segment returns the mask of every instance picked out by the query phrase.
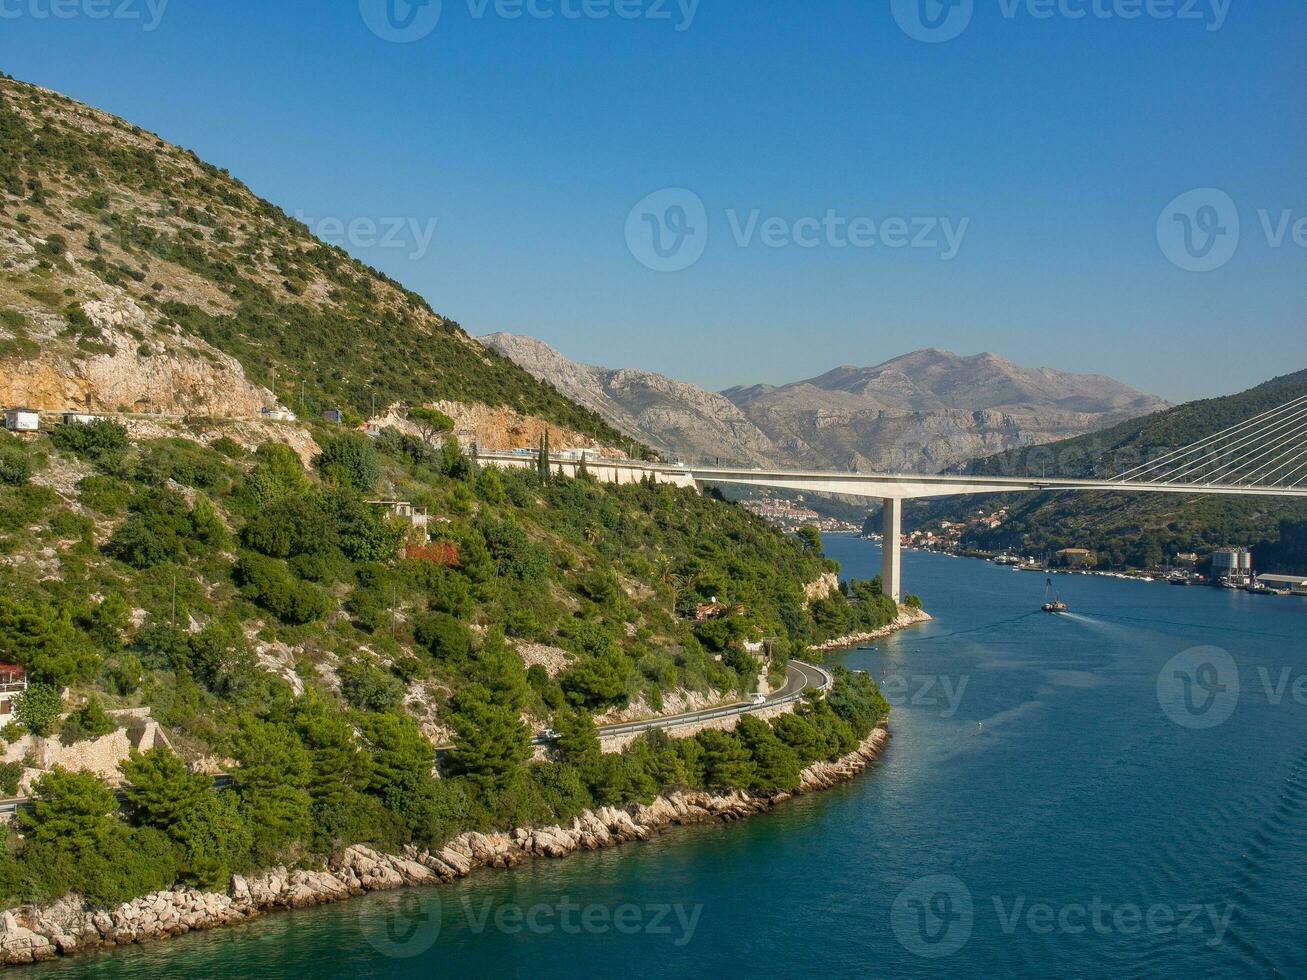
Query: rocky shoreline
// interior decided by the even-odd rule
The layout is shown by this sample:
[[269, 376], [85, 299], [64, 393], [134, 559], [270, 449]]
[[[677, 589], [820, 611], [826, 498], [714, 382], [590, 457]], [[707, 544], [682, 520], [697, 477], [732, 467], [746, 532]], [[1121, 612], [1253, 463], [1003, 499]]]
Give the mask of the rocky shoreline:
[[332, 903], [367, 893], [411, 886], [431, 886], [463, 878], [482, 868], [508, 869], [534, 858], [562, 858], [582, 850], [596, 850], [653, 837], [674, 827], [736, 820], [765, 812], [796, 795], [827, 789], [857, 776], [880, 755], [890, 736], [886, 726], [878, 727], [854, 752], [837, 760], [817, 763], [804, 770], [797, 791], [775, 794], [679, 792], [659, 797], [652, 804], [587, 811], [566, 827], [521, 828], [507, 833], [465, 833], [436, 852], [406, 847], [402, 855], [387, 855], [362, 846], [349, 847], [318, 871], [278, 868], [250, 877], [234, 876], [228, 892], [205, 892], [188, 888], [153, 893], [113, 909], [92, 908], [75, 896], [44, 906], [25, 906], [0, 913], [0, 963], [9, 964], [33, 963], [107, 947], [155, 942], [188, 933], [246, 922], [266, 912]]
[[822, 644], [808, 647], [810, 652], [828, 652], [880, 639], [893, 633], [910, 627], [932, 621], [933, 617], [920, 608], [900, 607], [900, 613], [893, 623], [869, 632], [855, 633], [834, 639]]

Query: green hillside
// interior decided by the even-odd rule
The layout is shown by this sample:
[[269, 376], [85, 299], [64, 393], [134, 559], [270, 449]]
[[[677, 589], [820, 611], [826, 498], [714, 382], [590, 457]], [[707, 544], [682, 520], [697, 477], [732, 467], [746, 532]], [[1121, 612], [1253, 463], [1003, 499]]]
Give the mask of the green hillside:
[[[1258, 569], [1307, 572], [1307, 502], [1289, 499], [1077, 492], [1073, 493], [1017, 494], [948, 498], [911, 505], [904, 516], [909, 527], [931, 528], [941, 521], [968, 522], [980, 509], [988, 513], [1007, 507], [1008, 519], [997, 529], [970, 527], [962, 540], [965, 547], [991, 551], [1014, 550], [1041, 556], [1070, 546], [1093, 549], [1105, 567], [1155, 567], [1180, 552], [1204, 552], [1220, 546], [1253, 546]], [[1070, 477], [1111, 477], [1173, 449], [1180, 448], [1307, 393], [1307, 370], [1270, 381], [1240, 394], [1193, 402], [1094, 434], [975, 461], [967, 471], [987, 475], [1054, 475]]]
[[[68, 317], [68, 335], [83, 355], [100, 352], [103, 340], [72, 312], [81, 303], [121, 289], [155, 318], [149, 333], [193, 335], [238, 358], [249, 379], [272, 389], [284, 403], [313, 416], [330, 407], [365, 416], [373, 404], [424, 405], [444, 399], [509, 407], [616, 445], [626, 443], [607, 423], [468, 336], [459, 325], [436, 314], [423, 298], [311, 235], [308, 229], [222, 170], [126, 122], [35, 86], [0, 76], [0, 229], [15, 237], [1, 243], [0, 288], [7, 284], [16, 310], [0, 358], [37, 354], [34, 344], [24, 344], [23, 321], [46, 312]], [[35, 270], [24, 269], [16, 242], [29, 242], [41, 259]]]

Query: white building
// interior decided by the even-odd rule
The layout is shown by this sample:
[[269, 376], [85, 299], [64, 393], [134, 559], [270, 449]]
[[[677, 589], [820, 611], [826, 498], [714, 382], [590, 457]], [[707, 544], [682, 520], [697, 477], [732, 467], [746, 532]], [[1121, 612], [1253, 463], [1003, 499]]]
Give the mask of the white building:
[[17, 432], [38, 432], [40, 427], [40, 416], [37, 410], [26, 408], [13, 408], [6, 411], [4, 415], [4, 425], [7, 430]]

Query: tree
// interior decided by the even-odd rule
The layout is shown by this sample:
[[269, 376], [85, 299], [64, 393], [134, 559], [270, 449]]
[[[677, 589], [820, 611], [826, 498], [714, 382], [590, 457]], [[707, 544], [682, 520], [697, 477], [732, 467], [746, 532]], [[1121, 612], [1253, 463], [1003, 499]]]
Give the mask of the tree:
[[820, 532], [816, 527], [804, 526], [798, 529], [796, 534], [805, 551], [817, 555], [823, 554], [823, 545]]
[[372, 764], [369, 769], [367, 788], [384, 799], [392, 789], [409, 787], [430, 780], [435, 762], [435, 753], [432, 744], [422, 733], [413, 718], [404, 714], [389, 712], [367, 715], [360, 719], [360, 729], [372, 755]]
[[755, 765], [755, 775], [750, 788], [761, 790], [790, 791], [799, 786], [802, 766], [797, 753], [782, 741], [768, 724], [747, 714], [737, 724], [736, 733], [747, 748]]
[[327, 478], [342, 486], [365, 492], [370, 491], [379, 479], [380, 471], [376, 449], [372, 441], [362, 434], [351, 432], [330, 437], [323, 442], [321, 452], [314, 460], [314, 465]]
[[742, 740], [733, 733], [719, 730], [708, 730], [699, 733], [696, 737], [703, 749], [702, 765], [704, 772], [704, 784], [708, 789], [720, 790], [750, 787], [756, 778], [756, 768], [750, 752]]
[[310, 484], [299, 456], [289, 446], [279, 443], [265, 443], [255, 451], [256, 466], [239, 490], [239, 497], [249, 510], [255, 511], [283, 498], [301, 496], [307, 492]]
[[83, 706], [70, 713], [63, 723], [60, 734], [60, 738], [64, 745], [71, 745], [80, 741], [98, 739], [116, 730], [117, 726], [104, 710], [97, 695], [91, 694]]
[[627, 679], [631, 669], [631, 663], [628, 657], [613, 646], [600, 653], [583, 659], [561, 677], [560, 683], [569, 701], [575, 706], [595, 710], [624, 703], [628, 700]]
[[238, 795], [231, 791], [217, 792], [208, 791], [195, 806], [183, 815], [170, 833], [176, 843], [183, 873], [201, 887], [210, 890], [225, 890], [233, 872], [241, 871], [249, 864], [255, 843], [255, 834]]
[[69, 612], [0, 595], [0, 660], [24, 666], [32, 680], [61, 687], [93, 677], [99, 671], [100, 660], [85, 637], [74, 625]]
[[542, 485], [548, 485], [551, 479], [550, 460], [550, 450], [548, 429], [546, 428], [540, 442], [537, 463], [537, 474]]
[[554, 728], [558, 735], [556, 745], [563, 760], [579, 768], [589, 781], [595, 771], [603, 754], [597, 728], [590, 713], [582, 710], [562, 709], [554, 717]]
[[489, 792], [502, 788], [531, 755], [528, 730], [520, 717], [508, 708], [495, 703], [489, 691], [477, 683], [463, 687], [452, 703], [453, 711], [450, 719], [456, 733], [455, 746], [448, 756], [448, 770], [455, 775], [464, 775], [482, 791]]
[[414, 407], [407, 412], [407, 420], [417, 428], [423, 440], [428, 443], [433, 442], [436, 436], [442, 433], [452, 432], [455, 424], [453, 419], [444, 413], [432, 408], [422, 407]]
[[414, 635], [418, 642], [429, 651], [432, 657], [441, 662], [455, 664], [464, 662], [470, 655], [473, 643], [473, 636], [470, 630], [455, 617], [443, 612], [433, 612], [423, 616], [415, 622]]
[[393, 675], [361, 660], [352, 659], [342, 663], [338, 671], [341, 681], [341, 691], [348, 703], [358, 709], [372, 712], [393, 710], [399, 706], [405, 693], [404, 684]]
[[133, 822], [139, 826], [153, 827], [174, 836], [183, 825], [183, 821], [200, 806], [201, 802], [213, 792], [212, 780], [204, 774], [192, 774], [181, 757], [166, 747], [157, 747], [145, 753], [133, 750], [129, 758], [118, 765], [124, 779], [122, 790], [127, 799], [127, 810]]
[[361, 749], [350, 720], [319, 697], [309, 694], [297, 701], [294, 720], [301, 741], [311, 754], [311, 776], [309, 787], [316, 810], [329, 812], [345, 806], [354, 794], [368, 786], [371, 770], [371, 759]]
[[94, 775], [83, 772], [71, 772], [59, 766], [38, 778], [33, 785], [30, 812], [20, 810], [18, 823], [29, 841], [52, 844], [75, 854], [103, 843], [113, 824], [112, 816], [120, 807], [113, 791]]
[[25, 691], [14, 697], [14, 717], [32, 734], [41, 737], [47, 737], [52, 733], [62, 711], [62, 702], [58, 689], [48, 684], [30, 684]]
[[287, 845], [307, 838], [312, 828], [310, 795], [307, 789], [312, 773], [312, 759], [293, 730], [275, 723], [246, 719], [235, 742], [235, 754], [240, 765], [234, 776], [237, 790], [246, 806], [254, 832], [256, 850], [261, 860], [273, 861]]

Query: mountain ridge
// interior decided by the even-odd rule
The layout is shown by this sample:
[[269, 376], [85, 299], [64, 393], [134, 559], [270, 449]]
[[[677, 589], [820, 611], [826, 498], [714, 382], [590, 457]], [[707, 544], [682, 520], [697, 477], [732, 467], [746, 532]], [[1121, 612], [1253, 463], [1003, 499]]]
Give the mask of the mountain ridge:
[[1100, 375], [1078, 375], [1046, 368], [1026, 369], [989, 352], [965, 357], [935, 348], [912, 352], [871, 367], [843, 365], [818, 376], [784, 385], [738, 385], [716, 393], [651, 371], [580, 364], [535, 338], [501, 332], [480, 339], [621, 429], [671, 454], [694, 459], [726, 459], [737, 463], [935, 472], [957, 466], [975, 457], [1097, 430], [1149, 412], [1167, 403]]

